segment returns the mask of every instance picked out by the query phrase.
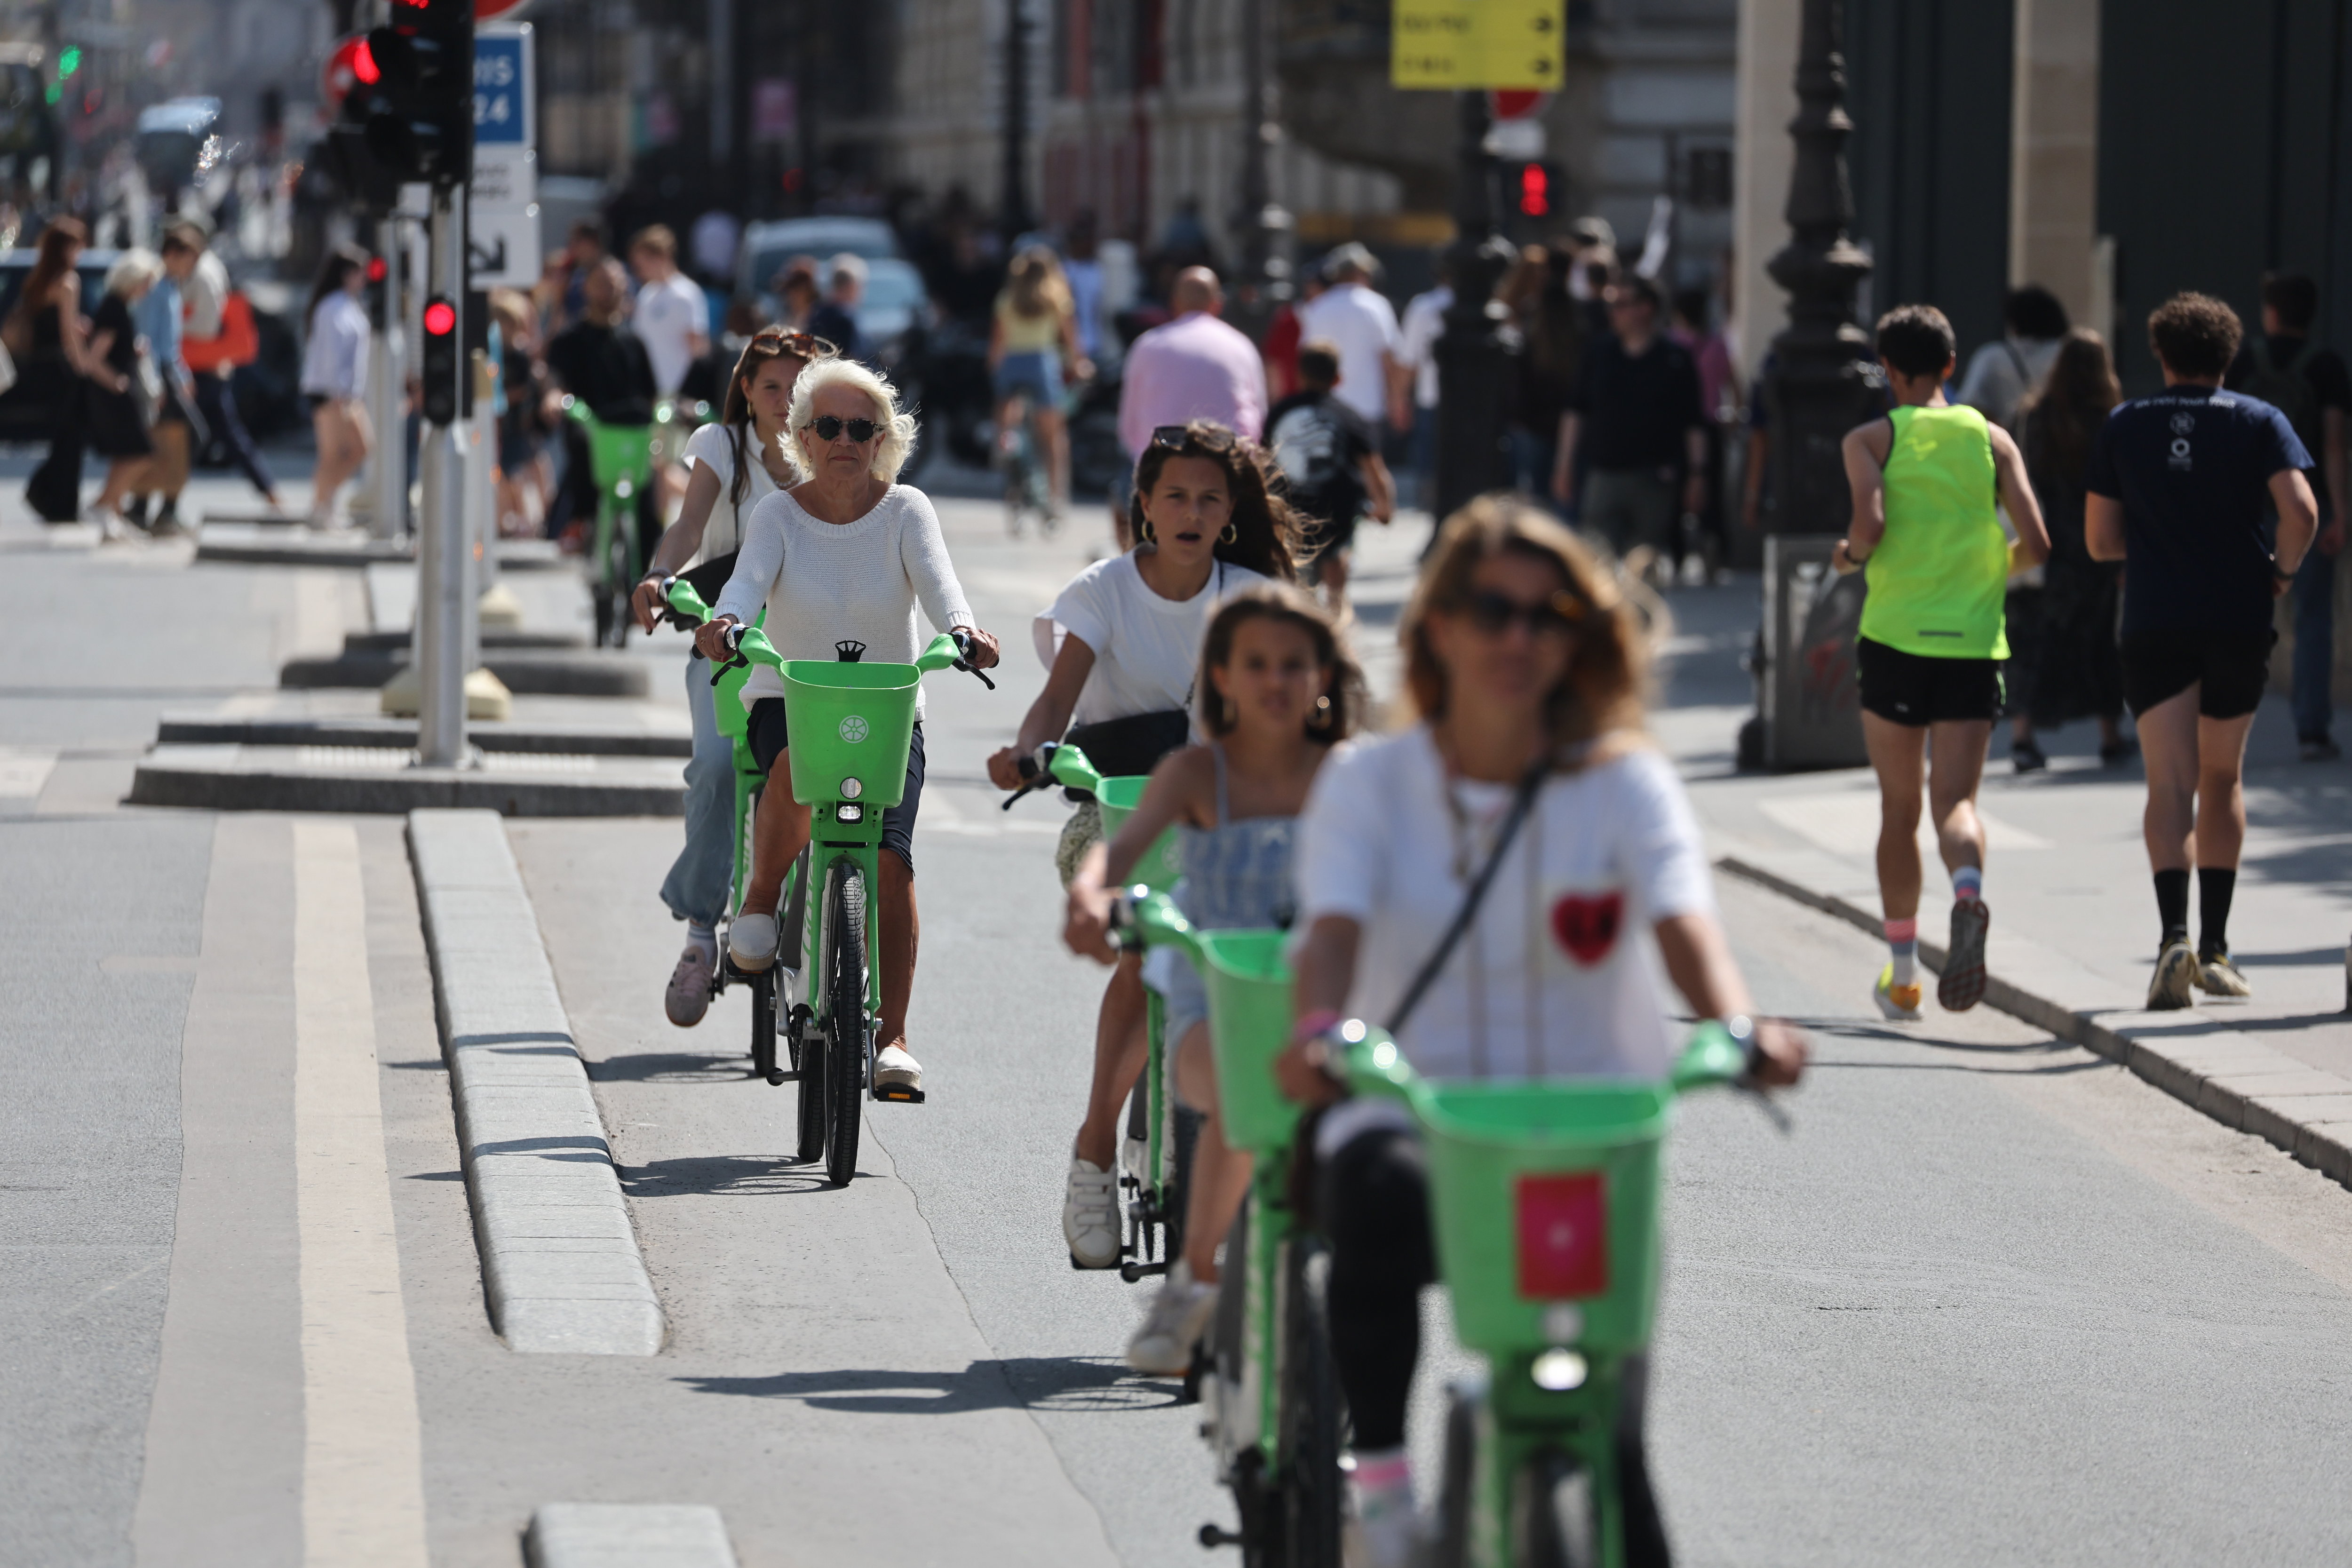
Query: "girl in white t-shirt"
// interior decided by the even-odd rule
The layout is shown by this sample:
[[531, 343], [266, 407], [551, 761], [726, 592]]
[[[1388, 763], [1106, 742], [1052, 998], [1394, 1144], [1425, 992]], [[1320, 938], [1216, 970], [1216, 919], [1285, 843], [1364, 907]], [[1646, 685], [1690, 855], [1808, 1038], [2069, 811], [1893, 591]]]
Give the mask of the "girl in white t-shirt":
[[[681, 573], [696, 584], [707, 603], [715, 603], [732, 571], [744, 524], [758, 502], [793, 481], [793, 470], [782, 446], [793, 389], [801, 369], [819, 354], [816, 339], [771, 327], [748, 341], [731, 374], [720, 420], [694, 431], [684, 452], [690, 474], [679, 519], [661, 535], [646, 577], [634, 591], [632, 607], [641, 629], [652, 633], [663, 608], [660, 583]], [[667, 984], [666, 1014], [674, 1026], [693, 1026], [707, 1014], [718, 957], [716, 922], [724, 916], [733, 869], [733, 742], [718, 731], [709, 664], [692, 653], [684, 672], [693, 731], [693, 753], [686, 768], [685, 847], [665, 879], [660, 895], [674, 917], [688, 923], [688, 942]]]
[[[1271, 578], [1293, 582], [1301, 531], [1298, 521], [1268, 481], [1276, 471], [1262, 447], [1210, 421], [1159, 428], [1139, 460], [1130, 509], [1137, 547], [1081, 572], [1036, 621], [1036, 648], [1050, 670], [1045, 688], [1025, 716], [1015, 742], [989, 758], [991, 778], [1001, 789], [1021, 788], [1020, 763], [1072, 726], [1171, 714], [1172, 734], [1149, 754], [1093, 758], [1107, 774], [1144, 773], [1184, 740], [1203, 632], [1213, 607], [1224, 594]], [[1139, 961], [1130, 956], [1115, 968], [1098, 1017], [1092, 1086], [1068, 1175], [1064, 1216], [1066, 1240], [1077, 1267], [1107, 1269], [1119, 1262], [1120, 1231], [1117, 1198], [1118, 1112], [1146, 1061], [1145, 1000]], [[1089, 801], [1074, 815], [1057, 857], [1066, 885], [1085, 852], [1100, 836], [1099, 814]]]
[[[1387, 1024], [1462, 907], [1467, 886], [1492, 855], [1522, 781], [1542, 780], [1470, 925], [1396, 1037], [1409, 1061], [1430, 1078], [1666, 1077], [1675, 1043], [1649, 933], [1669, 980], [1698, 1017], [1725, 1019], [1749, 1040], [1758, 1080], [1793, 1083], [1805, 1058], [1803, 1037], [1783, 1025], [1758, 1019], [1717, 922], [1701, 837], [1673, 769], [1643, 734], [1643, 637], [1609, 574], [1572, 535], [1528, 503], [1496, 498], [1475, 502], [1447, 522], [1402, 625], [1409, 688], [1423, 721], [1403, 733], [1349, 749], [1324, 767], [1301, 818], [1295, 869], [1299, 914], [1296, 1042], [1277, 1066], [1286, 1091], [1307, 1104], [1331, 1104], [1340, 1089], [1325, 1072], [1328, 1031], [1345, 1016]], [[1422, 1155], [1409, 1119], [1390, 1100], [1332, 1104], [1318, 1126], [1319, 1220], [1333, 1247], [1328, 1298], [1336, 1360], [1354, 1426], [1354, 1503], [1374, 1563], [1409, 1562], [1418, 1531], [1403, 1442], [1405, 1403], [1418, 1349], [1417, 1291], [1435, 1277]], [[1629, 1367], [1618, 1438], [1629, 1564], [1664, 1563], [1665, 1548], [1642, 1458], [1643, 1362]]]

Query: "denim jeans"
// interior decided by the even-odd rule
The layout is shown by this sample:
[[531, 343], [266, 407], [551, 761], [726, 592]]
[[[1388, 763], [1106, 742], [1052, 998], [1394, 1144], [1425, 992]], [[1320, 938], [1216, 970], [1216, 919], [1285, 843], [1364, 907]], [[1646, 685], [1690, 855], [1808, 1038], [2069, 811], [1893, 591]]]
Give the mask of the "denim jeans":
[[684, 771], [686, 792], [684, 816], [686, 844], [663, 883], [660, 896], [675, 918], [708, 926], [725, 917], [733, 870], [734, 749], [732, 739], [718, 731], [709, 663], [698, 657], [688, 657], [684, 668], [693, 732], [693, 752]]
[[2291, 705], [2299, 740], [2313, 741], [2329, 738], [2332, 715], [2331, 682], [2334, 659], [2334, 605], [2336, 557], [2324, 554], [2315, 547], [2307, 553], [2293, 584], [2294, 644], [2291, 677]]

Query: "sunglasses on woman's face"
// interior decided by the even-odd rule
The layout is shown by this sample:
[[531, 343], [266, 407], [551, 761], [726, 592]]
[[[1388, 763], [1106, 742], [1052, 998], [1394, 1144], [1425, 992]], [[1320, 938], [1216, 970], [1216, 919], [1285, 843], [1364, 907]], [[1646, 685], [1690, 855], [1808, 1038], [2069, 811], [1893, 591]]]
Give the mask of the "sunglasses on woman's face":
[[1183, 425], [1170, 425], [1154, 427], [1150, 437], [1152, 446], [1172, 452], [1182, 452], [1189, 445], [1211, 451], [1223, 452], [1231, 449], [1234, 437], [1232, 432], [1216, 426], [1193, 426]]
[[829, 442], [838, 438], [845, 432], [853, 442], [862, 444], [873, 439], [883, 427], [875, 421], [866, 418], [843, 419], [838, 416], [827, 415], [814, 417], [805, 428], [813, 428], [822, 440]]
[[1545, 600], [1528, 604], [1496, 591], [1474, 592], [1465, 605], [1465, 613], [1475, 626], [1486, 635], [1500, 637], [1516, 622], [1524, 626], [1531, 637], [1565, 636], [1573, 630], [1584, 608], [1571, 595], [1558, 591]]

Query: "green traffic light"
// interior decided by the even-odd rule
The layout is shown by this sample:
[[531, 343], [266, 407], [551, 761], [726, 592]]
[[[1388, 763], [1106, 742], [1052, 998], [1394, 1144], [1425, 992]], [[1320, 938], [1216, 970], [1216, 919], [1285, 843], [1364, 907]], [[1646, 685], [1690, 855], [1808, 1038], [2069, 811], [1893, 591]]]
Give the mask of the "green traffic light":
[[49, 106], [55, 106], [60, 102], [62, 95], [62, 88], [58, 84], [52, 83], [46, 89], [45, 100]]
[[82, 61], [83, 51], [78, 47], [69, 47], [62, 50], [58, 58], [59, 80], [69, 77], [77, 71]]

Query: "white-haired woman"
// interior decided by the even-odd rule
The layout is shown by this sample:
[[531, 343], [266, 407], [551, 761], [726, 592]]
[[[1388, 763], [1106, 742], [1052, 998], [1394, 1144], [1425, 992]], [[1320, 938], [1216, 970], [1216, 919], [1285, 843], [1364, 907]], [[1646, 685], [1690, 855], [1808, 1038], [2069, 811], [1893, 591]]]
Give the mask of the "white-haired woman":
[[[856, 361], [822, 360], [803, 371], [793, 387], [785, 447], [799, 482], [760, 501], [745, 528], [735, 569], [697, 644], [706, 658], [724, 658], [724, 631], [767, 610], [766, 635], [785, 658], [832, 659], [836, 640], [856, 639], [875, 660], [911, 663], [920, 650], [915, 617], [918, 602], [934, 628], [971, 632], [971, 662], [983, 668], [997, 662], [998, 641], [978, 626], [954, 574], [933, 507], [922, 491], [896, 482], [917, 428], [887, 382]], [[750, 747], [772, 786], [763, 792], [755, 819], [752, 871], [729, 940], [737, 964], [756, 971], [774, 962], [782, 881], [810, 835], [810, 812], [791, 796], [782, 685], [773, 669], [759, 666], [744, 685]], [[905, 1023], [915, 966], [918, 924], [912, 885], [911, 841], [925, 768], [920, 696], [903, 799], [883, 816], [880, 904], [881, 1047], [876, 1060], [876, 1082], [920, 1088], [920, 1067], [906, 1048]]]
[[129, 532], [119, 509], [154, 454], [149, 432], [152, 414], [142, 406], [139, 376], [140, 342], [131, 310], [152, 288], [163, 270], [159, 256], [140, 247], [123, 252], [108, 270], [105, 295], [93, 315], [84, 369], [87, 381], [87, 438], [90, 450], [110, 461], [106, 479], [92, 510], [104, 538], [116, 539]]

